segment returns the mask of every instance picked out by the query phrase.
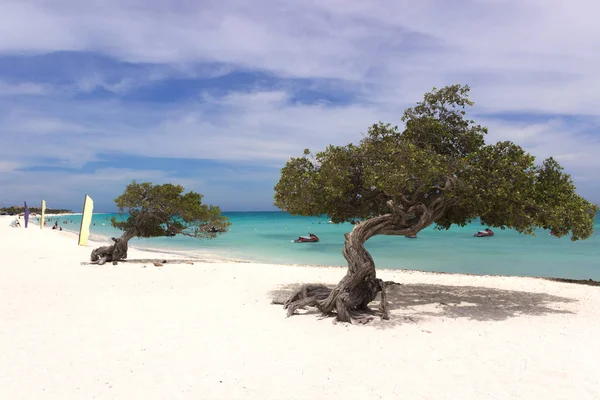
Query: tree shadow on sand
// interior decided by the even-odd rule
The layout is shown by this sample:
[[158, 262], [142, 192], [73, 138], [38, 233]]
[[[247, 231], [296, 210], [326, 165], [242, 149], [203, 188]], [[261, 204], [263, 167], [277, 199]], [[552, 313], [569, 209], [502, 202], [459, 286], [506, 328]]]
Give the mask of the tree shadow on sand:
[[[370, 324], [384, 328], [412, 322], [443, 318], [465, 318], [478, 321], [499, 321], [514, 317], [525, 316], [540, 316], [550, 314], [572, 314], [571, 311], [562, 309], [561, 303], [571, 303], [578, 300], [541, 293], [537, 293], [481, 287], [465, 286], [452, 286], [432, 284], [394, 284], [387, 287], [387, 296], [390, 312], [390, 321], [381, 321], [377, 312], [380, 296], [370, 304], [374, 317]], [[270, 295], [274, 304], [282, 304], [299, 285], [286, 285], [278, 290], [272, 291]], [[318, 314], [318, 310], [314, 308], [307, 310], [306, 314]], [[333, 284], [327, 286], [333, 289]]]

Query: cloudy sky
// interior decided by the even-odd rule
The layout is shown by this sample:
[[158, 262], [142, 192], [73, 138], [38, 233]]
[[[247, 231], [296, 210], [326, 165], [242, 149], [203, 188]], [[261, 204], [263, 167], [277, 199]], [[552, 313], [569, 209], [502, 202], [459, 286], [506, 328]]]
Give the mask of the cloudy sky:
[[300, 155], [304, 148], [319, 149], [326, 145], [356, 142], [369, 125], [380, 120], [400, 124], [401, 112], [433, 87], [458, 83], [471, 85], [471, 97], [476, 103], [471, 117], [490, 128], [487, 141], [513, 140], [538, 157], [556, 156], [575, 180], [581, 195], [600, 203], [600, 26], [597, 22], [600, 6], [596, 0], [304, 0], [167, 0], [3, 0], [0, 6], [0, 206], [47, 201], [49, 207], [65, 207], [80, 210], [85, 192], [95, 200], [97, 211], [113, 211], [113, 200], [131, 180], [178, 183], [205, 194], [205, 200], [227, 211], [272, 209], [273, 188], [288, 157]]

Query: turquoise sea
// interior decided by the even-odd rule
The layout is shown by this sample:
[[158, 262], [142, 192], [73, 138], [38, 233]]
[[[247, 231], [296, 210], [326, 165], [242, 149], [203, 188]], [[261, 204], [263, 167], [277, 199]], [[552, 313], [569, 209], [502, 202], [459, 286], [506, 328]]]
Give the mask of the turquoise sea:
[[[476, 238], [472, 235], [483, 228], [478, 222], [462, 228], [453, 226], [449, 231], [437, 231], [430, 227], [420, 232], [417, 239], [379, 236], [370, 239], [366, 244], [378, 268], [521, 276], [536, 276], [600, 280], [600, 217], [596, 217], [595, 234], [589, 240], [573, 242], [567, 237], [558, 239], [541, 230], [533, 237], [522, 235], [514, 231], [495, 229], [495, 236], [488, 238]], [[232, 221], [231, 230], [212, 240], [198, 240], [181, 236], [149, 239], [133, 239], [130, 243], [132, 247], [155, 249], [188, 253], [192, 256], [274, 263], [343, 266], [347, 265], [341, 254], [345, 233], [353, 229], [351, 224], [330, 224], [326, 217], [300, 217], [281, 212], [232, 212], [224, 214]], [[91, 225], [91, 238], [112, 243], [109, 238], [121, 233], [110, 226], [110, 219], [114, 214], [95, 214]], [[81, 215], [49, 216], [48, 227], [58, 220], [63, 229], [79, 232]], [[293, 243], [292, 239], [310, 232], [320, 236], [320, 243]]]

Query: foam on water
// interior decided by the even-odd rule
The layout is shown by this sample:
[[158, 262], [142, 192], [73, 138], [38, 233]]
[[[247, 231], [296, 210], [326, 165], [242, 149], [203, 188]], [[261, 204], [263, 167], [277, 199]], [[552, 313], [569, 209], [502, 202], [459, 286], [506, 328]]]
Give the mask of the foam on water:
[[[478, 222], [465, 227], [453, 227], [448, 231], [437, 231], [430, 227], [420, 232], [417, 239], [378, 236], [370, 239], [366, 245], [378, 268], [409, 269], [430, 271], [527, 276], [538, 276], [600, 280], [600, 219], [596, 218], [595, 233], [589, 240], [573, 242], [567, 237], [558, 239], [541, 230], [533, 237], [521, 235], [517, 231], [496, 229], [494, 238], [476, 238], [472, 235], [483, 227]], [[327, 218], [293, 216], [280, 212], [239, 212], [226, 214], [232, 222], [231, 231], [211, 240], [200, 240], [179, 236], [169, 238], [133, 239], [129, 245], [140, 248], [154, 248], [175, 251], [183, 251], [192, 255], [210, 255], [217, 258], [288, 264], [347, 265], [341, 254], [345, 233], [353, 229], [351, 224], [329, 224]], [[121, 233], [110, 226], [110, 219], [114, 214], [94, 214], [91, 227], [92, 239], [104, 239]], [[82, 215], [57, 217], [62, 228], [78, 232]], [[293, 243], [292, 239], [310, 232], [320, 236], [319, 243]], [[50, 227], [56, 218], [47, 223]]]

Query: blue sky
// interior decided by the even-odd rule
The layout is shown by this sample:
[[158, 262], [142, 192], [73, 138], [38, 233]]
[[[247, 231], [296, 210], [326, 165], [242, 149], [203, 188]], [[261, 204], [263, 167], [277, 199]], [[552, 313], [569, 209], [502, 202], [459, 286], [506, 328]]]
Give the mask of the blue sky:
[[94, 199], [97, 211], [114, 211], [113, 200], [131, 180], [176, 183], [204, 194], [206, 202], [219, 205], [225, 211], [272, 210], [273, 188], [288, 157], [301, 155], [303, 148], [320, 149], [330, 143], [341, 145], [357, 141], [369, 125], [380, 120], [400, 124], [401, 112], [433, 87], [459, 83], [472, 86], [473, 118], [489, 128], [488, 142], [511, 139], [541, 159], [554, 155], [574, 178], [580, 194], [600, 204], [600, 110], [598, 106], [600, 26], [596, 21], [600, 4], [592, 0], [441, 0], [407, 1], [311, 0], [197, 1], [116, 0], [8, 1], [0, 5], [0, 206], [47, 201], [49, 207], [80, 209], [85, 192]]

